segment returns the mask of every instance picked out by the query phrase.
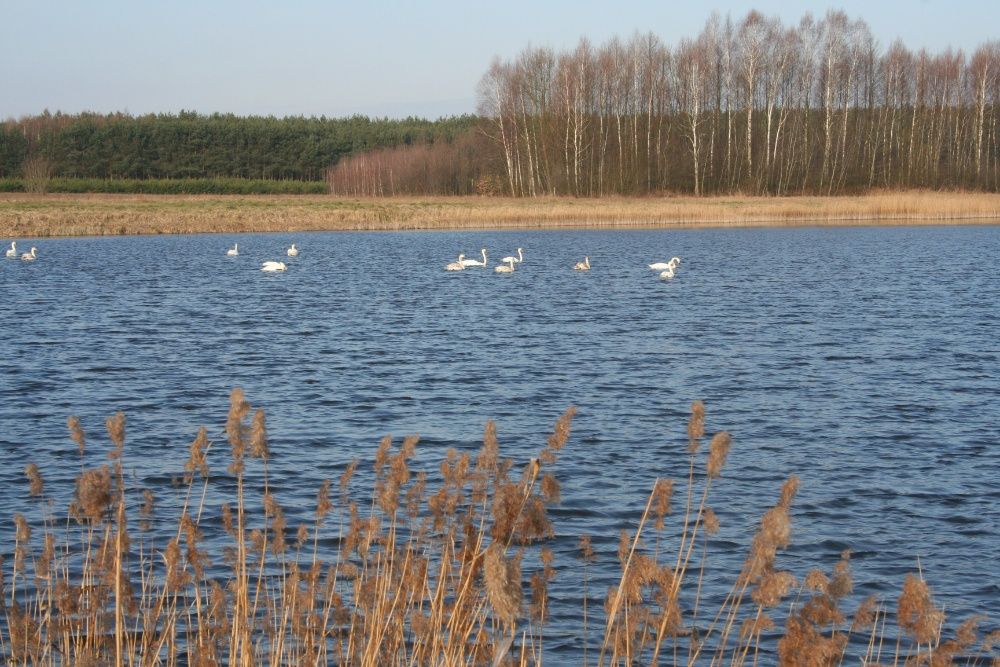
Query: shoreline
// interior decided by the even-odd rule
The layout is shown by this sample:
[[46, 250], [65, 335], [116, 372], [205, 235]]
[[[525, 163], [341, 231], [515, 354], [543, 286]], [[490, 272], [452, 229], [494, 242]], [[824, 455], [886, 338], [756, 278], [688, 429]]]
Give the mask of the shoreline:
[[535, 229], [679, 229], [753, 227], [949, 225], [1000, 224], [1000, 194], [915, 191], [900, 191], [860, 195], [772, 197], [688, 196], [583, 199], [564, 197], [518, 198], [444, 197], [346, 198], [329, 195], [184, 195], [38, 194], [8, 193], [0, 195], [0, 237], [25, 238], [213, 233], [248, 233], [330, 231], [409, 231]]

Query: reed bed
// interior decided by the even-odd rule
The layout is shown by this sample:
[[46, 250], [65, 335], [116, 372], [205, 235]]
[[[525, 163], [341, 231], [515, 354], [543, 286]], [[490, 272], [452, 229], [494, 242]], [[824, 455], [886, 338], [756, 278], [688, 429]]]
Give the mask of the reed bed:
[[[11, 558], [2, 565], [0, 653], [10, 665], [542, 665], [546, 658], [546, 625], [552, 600], [562, 582], [582, 579], [584, 593], [577, 636], [585, 665], [769, 663], [823, 665], [860, 660], [865, 664], [998, 664], [999, 630], [980, 635], [981, 616], [967, 619], [949, 634], [945, 616], [920, 574], [908, 576], [897, 599], [853, 602], [849, 553], [800, 579], [781, 567], [780, 552], [790, 544], [792, 508], [799, 480], [788, 478], [747, 543], [747, 557], [721, 605], [710, 608], [701, 595], [718, 520], [713, 509], [732, 439], [725, 431], [706, 437], [704, 405], [695, 401], [678, 456], [689, 458], [687, 479], [657, 479], [637, 523], [621, 535], [617, 553], [595, 553], [589, 535], [580, 536], [578, 555], [558, 563], [552, 548], [555, 530], [548, 510], [560, 500], [559, 459], [570, 439], [575, 410], [571, 407], [558, 420], [536, 457], [520, 465], [501, 456], [494, 423], [488, 422], [477, 454], [448, 451], [435, 474], [416, 470], [419, 437], [383, 438], [370, 462], [348, 464], [339, 479], [320, 483], [310, 521], [291, 527], [267, 471], [272, 460], [264, 411], [253, 409], [240, 389], [232, 391], [224, 441], [213, 442], [203, 426], [190, 444], [176, 501], [179, 511], [166, 517], [150, 490], [137, 487], [127, 471], [126, 422], [121, 412], [106, 421], [109, 445], [95, 454], [78, 418], [68, 419], [69, 434], [79, 452], [80, 470], [69, 511], [57, 514], [38, 466], [25, 469], [27, 491], [39, 501], [36, 521], [15, 515]], [[618, 565], [617, 583], [605, 592], [588, 588], [590, 573], [598, 559]], [[220, 507], [206, 501], [210, 485], [232, 490]], [[371, 486], [355, 489], [358, 466]]]
[[587, 199], [559, 197], [519, 198], [458, 197], [349, 199], [312, 195], [282, 196], [50, 194], [40, 195], [14, 193], [0, 194], [0, 237], [18, 238], [59, 236], [369, 230], [497, 229], [579, 227], [608, 228], [629, 227], [794, 226], [801, 225], [995, 223], [1000, 216], [1000, 194], [916, 191], [828, 197], [668, 197]]

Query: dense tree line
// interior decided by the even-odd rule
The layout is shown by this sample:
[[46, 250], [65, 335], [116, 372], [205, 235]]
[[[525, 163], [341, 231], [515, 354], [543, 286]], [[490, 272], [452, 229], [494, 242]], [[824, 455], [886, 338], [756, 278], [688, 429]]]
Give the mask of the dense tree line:
[[256, 179], [225, 177], [178, 179], [131, 179], [51, 178], [0, 178], [0, 192], [69, 193], [176, 195], [196, 195], [200, 194], [223, 195], [303, 195], [326, 194], [329, 186], [323, 181]]
[[676, 191], [695, 193], [833, 193], [881, 187], [960, 187], [996, 190], [1000, 181], [1000, 139], [997, 126], [1000, 91], [1000, 43], [987, 43], [968, 55], [962, 51], [914, 52], [898, 41], [881, 50], [866, 24], [835, 11], [818, 20], [808, 15], [792, 27], [752, 11], [739, 21], [713, 16], [699, 35], [670, 47], [650, 32], [596, 47], [584, 39], [572, 52], [529, 47], [512, 60], [496, 60], [481, 81], [478, 96], [484, 131], [491, 137], [507, 193], [516, 195], [563, 194], [590, 196]]
[[328, 170], [326, 179], [329, 191], [337, 195], [364, 196], [433, 195], [504, 194], [504, 188], [497, 167], [489, 158], [494, 150], [485, 134], [477, 130], [470, 130], [450, 142], [426, 143], [382, 148], [346, 157]]
[[478, 115], [430, 121], [411, 118], [405, 120], [248, 117], [228, 115], [40, 115], [0, 124], [0, 179], [26, 176], [26, 165], [46, 165], [52, 176], [82, 179], [283, 179], [322, 181], [336, 194], [390, 196], [399, 194], [626, 195], [668, 192], [773, 194], [850, 192], [878, 188], [936, 187], [1000, 190], [1000, 42], [988, 42], [972, 51], [914, 52], [898, 41], [881, 48], [864, 22], [834, 11], [817, 20], [808, 14], [792, 27], [753, 11], [737, 21], [713, 15], [699, 35], [670, 46], [650, 32], [596, 46], [583, 39], [571, 52], [529, 47], [511, 60], [495, 60], [478, 87]]
[[202, 115], [186, 112], [135, 117], [125, 114], [43, 114], [0, 123], [0, 178], [23, 176], [23, 167], [31, 158], [45, 158], [53, 177], [105, 179], [179, 179], [214, 178], [281, 179], [322, 181], [326, 169], [344, 156], [388, 146], [451, 142], [456, 136], [466, 134], [476, 121], [471, 115], [434, 121], [412, 118], [402, 120], [372, 119], [362, 116], [339, 119], [294, 117], [240, 117], [229, 114]]

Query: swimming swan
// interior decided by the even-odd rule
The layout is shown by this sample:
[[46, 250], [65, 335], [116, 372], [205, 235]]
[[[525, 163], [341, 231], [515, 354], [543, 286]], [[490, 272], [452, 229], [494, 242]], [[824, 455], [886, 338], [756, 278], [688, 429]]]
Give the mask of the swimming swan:
[[679, 265], [681, 261], [679, 257], [674, 257], [668, 262], [659, 262], [648, 265], [650, 269], [657, 270], [664, 270], [669, 268], [671, 269], [676, 268], [676, 265]]
[[6, 258], [17, 258], [16, 241], [12, 241], [11, 246], [6, 252]]
[[674, 267], [669, 265], [667, 269], [660, 273], [660, 279], [670, 279], [674, 277]]
[[575, 270], [585, 271], [590, 270], [589, 256], [585, 256], [584, 261], [576, 263], [573, 268]]
[[459, 254], [457, 261], [450, 263], [445, 266], [445, 271], [460, 271], [465, 269], [465, 265], [463, 264], [464, 254]]
[[485, 248], [481, 249], [482, 257], [482, 262], [474, 259], [463, 259], [462, 262], [463, 266], [468, 267], [485, 267], [487, 264], [487, 252]]
[[21, 261], [32, 261], [36, 260], [36, 248], [32, 246], [30, 252], [21, 254]]
[[290, 257], [295, 257], [297, 256], [299, 252], [296, 248], [294, 242], [289, 249], [287, 251], [287, 255]]
[[285, 271], [287, 267], [284, 262], [272, 261], [267, 261], [262, 264], [261, 270], [267, 272], [276, 272]]
[[239, 255], [238, 250], [238, 243], [234, 243], [234, 247], [233, 248], [228, 250], [226, 254], [228, 255], [226, 256], [237, 256]]
[[497, 273], [513, 273], [515, 269], [514, 266], [515, 260], [511, 257], [504, 261], [507, 261], [507, 265], [499, 265], [495, 267], [494, 271]]
[[508, 256], [501, 259], [502, 262], [509, 262], [514, 261], [512, 262], [518, 263], [523, 262], [523, 257], [522, 248], [517, 248], [518, 257]]

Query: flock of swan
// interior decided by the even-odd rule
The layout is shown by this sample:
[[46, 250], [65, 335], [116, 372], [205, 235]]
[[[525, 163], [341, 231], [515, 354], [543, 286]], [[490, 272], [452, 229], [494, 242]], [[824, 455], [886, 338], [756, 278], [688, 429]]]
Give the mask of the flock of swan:
[[[276, 261], [265, 261], [262, 265], [261, 271], [270, 272], [284, 271], [288, 268], [284, 262]], [[22, 261], [35, 261], [37, 258], [37, 247], [32, 247], [29, 252], [25, 252], [19, 256]], [[7, 259], [16, 259], [18, 256], [16, 241], [12, 241], [10, 248], [6, 250], [5, 255]], [[239, 256], [239, 252], [238, 243], [234, 243], [234, 246], [226, 251], [226, 255], [232, 257]], [[286, 251], [287, 256], [292, 257], [298, 257], [299, 251], [294, 243]]]
[[[445, 267], [445, 271], [460, 271], [467, 268], [480, 267], [486, 267], [488, 259], [486, 249], [482, 248], [480, 252], [483, 260], [467, 259], [464, 254], [459, 254], [458, 259], [454, 262], [449, 263]], [[523, 262], [523, 248], [517, 248], [518, 257], [510, 256], [502, 258], [501, 263], [494, 268], [494, 271], [498, 273], [512, 273], [515, 269], [516, 264]]]
[[[472, 267], [487, 267], [487, 250], [483, 247], [480, 251], [483, 260], [469, 259], [463, 254], [459, 254], [457, 260], [445, 265], [445, 271], [461, 271]], [[649, 264], [649, 268], [660, 272], [659, 277], [665, 280], [673, 278], [677, 268], [681, 262], [681, 258], [674, 256], [667, 262], [660, 262]], [[517, 264], [524, 262], [523, 249], [519, 247], [517, 251], [517, 257], [509, 256], [502, 258], [501, 263], [493, 268], [496, 273], [514, 273]], [[591, 267], [589, 256], [585, 256], [583, 260], [575, 264], [572, 268], [579, 271], [589, 271]]]
[[[37, 259], [37, 248], [31, 246], [30, 252], [23, 253], [19, 256], [22, 261], [33, 261]], [[16, 241], [12, 241], [11, 246], [6, 252], [6, 257], [10, 259], [16, 259], [18, 256], [16, 245]]]
[[[285, 262], [270, 260], [262, 263], [261, 271], [268, 272], [281, 272], [287, 269]], [[234, 246], [226, 251], [226, 256], [233, 257], [239, 256], [238, 242], [234, 242]], [[298, 257], [299, 251], [294, 243], [286, 250], [287, 257]]]
[[[486, 247], [480, 250], [482, 260], [468, 258], [463, 254], [459, 254], [457, 260], [445, 265], [445, 271], [461, 271], [468, 268], [487, 267], [488, 257]], [[512, 255], [503, 257], [500, 264], [494, 267], [494, 273], [513, 273], [518, 265], [524, 261], [523, 248], [517, 247], [517, 257]], [[675, 271], [681, 262], [681, 258], [674, 256], [667, 262], [659, 262], [647, 265], [650, 269], [660, 271], [659, 278], [664, 279], [670, 279], [674, 277]], [[270, 260], [262, 263], [261, 271], [268, 272], [281, 272], [287, 270], [286, 262]], [[571, 268], [580, 271], [589, 271], [591, 267], [588, 255], [582, 261], [578, 262]], [[30, 251], [20, 255], [21, 261], [34, 261], [37, 257], [37, 249], [33, 246]], [[6, 252], [6, 258], [15, 260], [18, 256], [16, 241], [12, 241], [11, 246]], [[294, 243], [286, 250], [287, 257], [298, 257], [299, 251]], [[226, 255], [230, 257], [239, 256], [238, 241], [234, 246], [226, 251]]]

